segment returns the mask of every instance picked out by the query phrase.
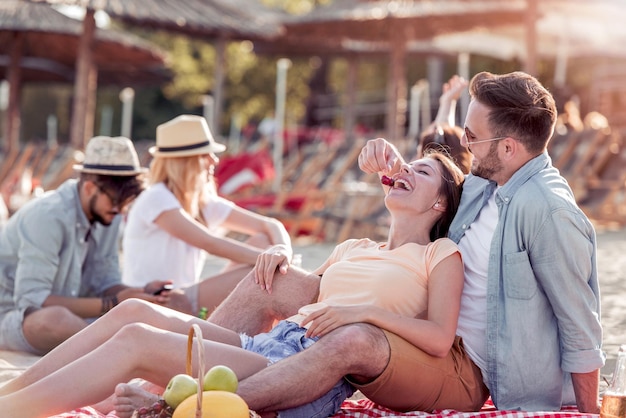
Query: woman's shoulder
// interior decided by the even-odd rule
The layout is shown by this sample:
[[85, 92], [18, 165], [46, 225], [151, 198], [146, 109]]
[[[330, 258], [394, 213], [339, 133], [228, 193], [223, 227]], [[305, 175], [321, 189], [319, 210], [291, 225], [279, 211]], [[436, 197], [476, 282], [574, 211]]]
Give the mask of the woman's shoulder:
[[161, 194], [173, 195], [173, 194], [169, 188], [162, 182], [158, 182], [160, 183], [156, 183], [152, 184], [146, 188], [142, 194], [145, 193], [150, 195]]
[[459, 252], [459, 249], [456, 243], [450, 239], [446, 237], [440, 238], [428, 244], [428, 249], [433, 252], [438, 252], [445, 253], [449, 255], [455, 252]]
[[174, 194], [170, 191], [163, 182], [153, 184], [148, 187], [138, 196], [137, 201], [149, 201], [154, 202], [155, 200], [168, 199], [176, 199]]
[[151, 213], [157, 214], [164, 210], [167, 210], [181, 207], [180, 203], [172, 192], [162, 183], [158, 183], [151, 185], [138, 196], [132, 204], [130, 209], [130, 213], [139, 211], [144, 214]]

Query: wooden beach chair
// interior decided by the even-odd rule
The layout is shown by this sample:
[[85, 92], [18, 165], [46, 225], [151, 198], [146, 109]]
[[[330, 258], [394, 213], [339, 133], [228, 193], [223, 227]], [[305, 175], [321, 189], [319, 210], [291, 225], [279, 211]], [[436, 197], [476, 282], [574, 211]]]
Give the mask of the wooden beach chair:
[[[340, 151], [340, 145], [329, 145], [323, 142], [317, 142], [304, 148], [299, 155], [290, 158], [285, 167], [281, 184], [278, 192], [273, 192], [273, 182], [269, 182], [261, 187], [253, 187], [246, 191], [246, 195], [229, 195], [225, 196], [240, 206], [268, 216], [275, 217], [283, 222], [292, 236], [295, 237], [301, 234], [309, 234], [314, 227], [313, 223], [317, 221], [312, 217], [306, 217], [311, 208], [323, 204], [323, 194], [321, 190], [325, 180], [329, 175], [334, 160]], [[300, 214], [304, 209], [304, 215]]]
[[585, 191], [584, 196], [577, 200], [580, 206], [591, 219], [602, 222], [610, 222], [622, 225], [626, 224], [626, 144], [622, 134], [616, 132], [611, 135], [604, 148], [598, 150], [595, 157], [588, 165], [584, 171], [583, 184]]

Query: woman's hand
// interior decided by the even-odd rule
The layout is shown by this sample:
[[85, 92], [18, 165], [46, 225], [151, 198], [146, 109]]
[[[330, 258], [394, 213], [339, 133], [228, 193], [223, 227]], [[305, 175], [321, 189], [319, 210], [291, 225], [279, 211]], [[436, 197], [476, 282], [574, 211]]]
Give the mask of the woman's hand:
[[387, 174], [392, 172], [395, 168], [400, 167], [404, 161], [401, 155], [395, 146], [383, 138], [377, 138], [368, 141], [359, 154], [358, 161], [360, 169], [366, 173], [378, 173]]
[[302, 325], [310, 324], [306, 334], [307, 337], [320, 337], [327, 334], [339, 327], [349, 324], [363, 322], [367, 322], [368, 312], [375, 308], [367, 305], [358, 305], [354, 306], [345, 306], [341, 307], [335, 306], [327, 306], [311, 313], [303, 320]]
[[258, 257], [254, 269], [254, 278], [256, 283], [270, 294], [274, 276], [277, 270], [282, 274], [286, 274], [288, 268], [293, 255], [291, 247], [283, 244], [275, 245], [262, 252]]

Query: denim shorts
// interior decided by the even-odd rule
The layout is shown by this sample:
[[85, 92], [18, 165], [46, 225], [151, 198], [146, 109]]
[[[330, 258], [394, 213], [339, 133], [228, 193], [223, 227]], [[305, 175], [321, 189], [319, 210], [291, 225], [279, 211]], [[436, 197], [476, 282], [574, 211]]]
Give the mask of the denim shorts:
[[[251, 337], [244, 334], [240, 336], [243, 348], [262, 355], [268, 358], [270, 364], [274, 363], [304, 350], [314, 344], [319, 338], [305, 337], [306, 329], [301, 327], [297, 324], [289, 321], [281, 321], [269, 332]], [[353, 386], [344, 379], [340, 379], [332, 389], [321, 397], [307, 404], [278, 412], [278, 418], [309, 418], [328, 417], [334, 415], [340, 408], [342, 402], [353, 394], [354, 390]], [[309, 378], [303, 375], [303, 379]]]

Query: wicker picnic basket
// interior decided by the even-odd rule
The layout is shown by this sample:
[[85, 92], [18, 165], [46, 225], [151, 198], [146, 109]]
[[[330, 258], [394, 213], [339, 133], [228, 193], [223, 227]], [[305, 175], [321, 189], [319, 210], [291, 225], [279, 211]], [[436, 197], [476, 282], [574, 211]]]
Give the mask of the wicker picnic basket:
[[[203, 379], [205, 372], [204, 354], [203, 343], [203, 338], [201, 329], [197, 324], [193, 324], [190, 329], [188, 335], [186, 366], [186, 374], [193, 376], [192, 357], [192, 352], [194, 341], [196, 341], [198, 350], [198, 388], [195, 418], [202, 418], [203, 384]], [[164, 400], [160, 399], [159, 405], [154, 405], [144, 413], [137, 411], [133, 414], [133, 418], [171, 418], [173, 413], [172, 408], [166, 405]], [[261, 418], [256, 412], [249, 410], [249, 414], [250, 418]]]
[[[198, 360], [198, 391], [196, 409], [196, 418], [202, 418], [203, 385], [203, 379], [205, 372], [203, 341], [202, 331], [197, 324], [193, 324], [189, 331], [187, 349], [186, 372], [188, 375], [193, 376], [192, 359], [192, 350], [194, 341], [194, 337], [197, 344]], [[260, 416], [250, 409], [249, 414], [250, 418], [260, 418]]]
[[203, 337], [201, 329], [197, 324], [193, 324], [189, 331], [187, 349], [186, 372], [188, 375], [193, 376], [192, 369], [192, 351], [194, 339], [194, 335], [196, 337], [198, 352], [198, 392], [196, 410], [196, 418], [202, 418], [203, 379], [205, 366], [204, 361]]

